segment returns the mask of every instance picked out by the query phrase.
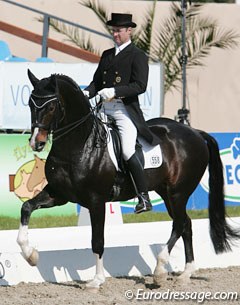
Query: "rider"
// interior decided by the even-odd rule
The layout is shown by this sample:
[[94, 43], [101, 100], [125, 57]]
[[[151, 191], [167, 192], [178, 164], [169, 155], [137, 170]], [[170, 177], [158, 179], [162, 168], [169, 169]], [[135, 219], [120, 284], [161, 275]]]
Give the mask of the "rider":
[[115, 47], [104, 51], [102, 55], [92, 81], [83, 91], [85, 95], [91, 98], [98, 94], [100, 95], [103, 101], [102, 111], [114, 117], [120, 132], [121, 141], [122, 145], [123, 157], [127, 162], [128, 168], [133, 180], [139, 201], [135, 208], [135, 213], [139, 213], [152, 210], [152, 206], [148, 194], [148, 189], [143, 167], [135, 151], [135, 146], [138, 133], [151, 144], [155, 145], [159, 144], [159, 140], [150, 130], [145, 121], [139, 104], [138, 95], [146, 91], [148, 79], [148, 59], [144, 52], [135, 46], [131, 41], [131, 30], [137, 26], [132, 20], [132, 14], [112, 13], [111, 18], [106, 24], [111, 27], [112, 34], [115, 45]]

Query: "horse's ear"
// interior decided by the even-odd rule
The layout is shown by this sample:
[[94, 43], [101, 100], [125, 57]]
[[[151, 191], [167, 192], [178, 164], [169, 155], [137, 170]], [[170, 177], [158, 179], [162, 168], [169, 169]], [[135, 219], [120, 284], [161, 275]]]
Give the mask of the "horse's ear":
[[54, 74], [52, 74], [50, 78], [50, 83], [52, 88], [56, 89], [57, 83], [56, 75]]
[[28, 76], [31, 83], [32, 83], [33, 87], [35, 87], [35, 86], [39, 81], [40, 80], [36, 78], [34, 74], [30, 71], [30, 69], [28, 69], [27, 73], [28, 71]]

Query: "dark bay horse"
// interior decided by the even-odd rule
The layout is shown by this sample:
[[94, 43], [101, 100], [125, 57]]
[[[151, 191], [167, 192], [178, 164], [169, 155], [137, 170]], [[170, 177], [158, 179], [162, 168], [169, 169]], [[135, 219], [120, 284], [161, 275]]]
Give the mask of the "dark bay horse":
[[[92, 229], [92, 250], [96, 257], [96, 274], [93, 280], [88, 283], [88, 287], [98, 287], [105, 282], [102, 257], [104, 249], [105, 202], [126, 200], [135, 197], [135, 191], [129, 175], [117, 172], [113, 163], [110, 158], [106, 144], [106, 132], [104, 126], [96, 116], [89, 102], [84, 96], [76, 83], [69, 77], [62, 75], [55, 75], [39, 80], [28, 70], [28, 76], [34, 88], [29, 99], [32, 124], [30, 144], [34, 151], [41, 151], [46, 143], [49, 133], [53, 134], [52, 146], [45, 165], [45, 171], [48, 183], [42, 191], [35, 197], [23, 203], [21, 211], [21, 220], [18, 237], [18, 242], [25, 258], [32, 266], [37, 264], [38, 252], [28, 244], [28, 225], [31, 214], [34, 210], [41, 208], [49, 208], [66, 204], [68, 201], [79, 203], [89, 209]], [[224, 182], [222, 166], [217, 142], [208, 134], [172, 120], [164, 118], [158, 118], [147, 121], [150, 127], [155, 134], [161, 138], [161, 146], [163, 157], [163, 164], [158, 168], [146, 170], [148, 189], [155, 191], [162, 197], [173, 222], [172, 232], [165, 248], [159, 253], [153, 279], [157, 282], [167, 273], [165, 266], [168, 262], [170, 253], [177, 240], [182, 237], [185, 249], [186, 265], [181, 277], [189, 279], [194, 269], [194, 260], [191, 221], [186, 211], [186, 205], [189, 197], [195, 189], [208, 165], [209, 173], [209, 205], [210, 235], [216, 253], [220, 253], [231, 249], [231, 240], [239, 237], [238, 233], [233, 230], [227, 223], [225, 217], [224, 195], [223, 188]], [[118, 180], [119, 194], [113, 191]]]

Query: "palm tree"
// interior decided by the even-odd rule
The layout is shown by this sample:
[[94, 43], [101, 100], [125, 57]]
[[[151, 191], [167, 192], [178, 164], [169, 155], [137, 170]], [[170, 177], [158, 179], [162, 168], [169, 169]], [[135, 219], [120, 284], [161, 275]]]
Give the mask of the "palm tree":
[[[173, 2], [170, 7], [170, 14], [162, 23], [159, 27], [153, 28], [156, 4], [157, 0], [154, 0], [150, 9], [144, 14], [142, 24], [132, 37], [132, 41], [140, 48], [148, 54], [150, 62], [163, 62], [165, 69], [165, 76], [164, 87], [165, 93], [175, 88], [179, 90], [182, 78], [182, 50], [181, 29], [182, 15], [181, 6], [178, 2]], [[200, 16], [200, 12], [204, 4], [197, 4], [187, 5], [186, 16], [186, 45], [187, 61], [186, 68], [188, 69], [204, 65], [204, 58], [208, 56], [213, 47], [221, 49], [229, 49], [238, 46], [238, 40], [240, 36], [232, 30], [224, 30], [220, 28], [217, 21]], [[73, 29], [51, 19], [50, 24], [54, 29], [66, 35], [70, 40], [81, 48], [89, 50], [94, 53], [99, 55], [100, 52], [94, 46], [90, 39], [80, 35], [77, 29]], [[92, 0], [82, 0], [80, 4], [91, 9], [102, 23], [106, 32], [110, 34], [110, 29], [105, 25], [110, 15], [104, 7], [96, 1]]]
[[[224, 30], [219, 27], [217, 21], [209, 18], [201, 17], [200, 12], [203, 4], [192, 4], [187, 7], [186, 14], [186, 39], [187, 69], [204, 65], [204, 58], [208, 56], [212, 48], [229, 49], [237, 46], [238, 44], [239, 35], [230, 30]], [[150, 57], [155, 61], [161, 60], [165, 66], [165, 92], [171, 89], [175, 88], [179, 89], [179, 84], [182, 78], [182, 49], [181, 30], [182, 14], [180, 5], [176, 3], [172, 3], [170, 10], [170, 16], [164, 21], [156, 34], [154, 46]]]

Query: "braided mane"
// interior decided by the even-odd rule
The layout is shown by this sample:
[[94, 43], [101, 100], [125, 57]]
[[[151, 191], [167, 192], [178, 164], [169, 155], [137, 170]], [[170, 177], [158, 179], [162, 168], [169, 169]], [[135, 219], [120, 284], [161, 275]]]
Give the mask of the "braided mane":
[[62, 74], [55, 74], [56, 78], [60, 79], [69, 83], [77, 90], [80, 90], [80, 88], [78, 84], [70, 77], [66, 75]]

